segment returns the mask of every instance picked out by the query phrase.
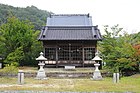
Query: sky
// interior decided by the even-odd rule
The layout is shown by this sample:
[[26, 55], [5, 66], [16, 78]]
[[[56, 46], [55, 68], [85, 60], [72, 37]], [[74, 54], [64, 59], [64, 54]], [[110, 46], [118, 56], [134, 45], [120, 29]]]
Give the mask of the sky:
[[140, 31], [140, 0], [0, 0], [0, 3], [5, 4], [11, 5], [17, 7], [25, 7], [33, 5], [42, 10], [45, 10], [50, 11], [56, 14], [87, 14], [89, 13], [91, 17], [92, 15], [93, 25], [98, 25], [101, 31], [101, 33], [104, 33], [103, 28], [104, 25], [107, 25], [112, 26], [118, 24], [121, 26], [119, 27], [123, 27], [125, 31], [126, 31], [130, 34], [132, 33], [136, 33]]

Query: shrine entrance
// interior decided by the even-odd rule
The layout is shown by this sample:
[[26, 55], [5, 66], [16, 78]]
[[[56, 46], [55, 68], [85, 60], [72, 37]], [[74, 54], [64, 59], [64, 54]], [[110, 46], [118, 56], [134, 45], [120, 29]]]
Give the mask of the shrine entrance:
[[82, 63], [82, 46], [78, 45], [66, 44], [68, 45], [59, 45], [58, 48], [58, 61], [62, 62], [60, 63], [65, 63], [65, 62], [70, 65], [80, 63]]
[[47, 66], [51, 66], [53, 65], [57, 67], [60, 66], [78, 66], [76, 67], [85, 66], [93, 66], [93, 62], [92, 59], [94, 58], [95, 54], [95, 46], [93, 46], [91, 42], [91, 45], [90, 42], [85, 41], [81, 42], [72, 41], [72, 42], [63, 41], [53, 42], [52, 41], [47, 43], [49, 44], [45, 46], [45, 56], [48, 60], [46, 62]]

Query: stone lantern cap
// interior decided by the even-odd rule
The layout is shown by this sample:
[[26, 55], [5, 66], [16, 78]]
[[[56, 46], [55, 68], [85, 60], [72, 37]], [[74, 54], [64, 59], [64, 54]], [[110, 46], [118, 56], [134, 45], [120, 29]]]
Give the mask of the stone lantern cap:
[[41, 61], [46, 61], [48, 59], [43, 56], [43, 52], [41, 52], [39, 57], [37, 58], [36, 59], [36, 60]]
[[98, 56], [98, 52], [96, 52], [95, 55], [95, 57], [91, 60], [96, 61], [102, 61], [102, 59]]
[[102, 59], [98, 56], [96, 56], [91, 60], [96, 61], [101, 61]]

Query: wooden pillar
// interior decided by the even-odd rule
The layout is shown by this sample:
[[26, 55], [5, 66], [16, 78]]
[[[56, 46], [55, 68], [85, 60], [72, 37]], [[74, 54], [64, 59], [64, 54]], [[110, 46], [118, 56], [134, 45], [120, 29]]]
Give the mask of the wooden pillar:
[[82, 64], [84, 68], [84, 63], [85, 59], [84, 54], [84, 45], [82, 43], [82, 58], [83, 64]]
[[44, 46], [43, 51], [43, 52], [44, 55], [43, 55], [46, 59], [46, 51], [45, 50], [46, 46]]
[[[48, 59], [47, 57], [46, 56], [46, 48], [45, 50], [46, 46], [44, 46], [43, 49], [44, 57]], [[47, 63], [45, 62], [46, 65], [44, 66], [47, 66]], [[38, 65], [38, 70], [40, 68]], [[46, 61], [50, 62], [48, 60]]]
[[45, 53], [45, 49], [46, 47], [44, 41], [43, 43], [43, 52], [45, 57], [46, 57]]
[[56, 69], [58, 66], [58, 46], [56, 44]]
[[72, 46], [69, 42], [69, 64], [73, 64], [71, 63], [72, 61], [72, 57], [71, 59], [72, 56], [71, 55], [72, 51], [71, 53], [71, 46]]
[[95, 52], [94, 55], [97, 51], [97, 41], [95, 41]]

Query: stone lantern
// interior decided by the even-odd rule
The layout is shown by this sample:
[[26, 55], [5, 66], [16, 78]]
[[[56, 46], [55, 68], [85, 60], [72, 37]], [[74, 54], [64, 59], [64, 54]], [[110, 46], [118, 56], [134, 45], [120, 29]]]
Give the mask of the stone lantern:
[[38, 64], [40, 68], [39, 69], [37, 73], [36, 79], [48, 79], [46, 77], [45, 70], [43, 68], [45, 64], [45, 61], [48, 59], [44, 57], [42, 52], [41, 52], [39, 57], [35, 59], [40, 62]]
[[92, 60], [96, 62], [94, 65], [95, 66], [95, 70], [93, 74], [93, 79], [96, 80], [102, 80], [102, 77], [99, 69], [97, 68], [100, 66], [99, 61], [103, 61], [102, 60], [99, 56], [97, 51], [95, 54], [95, 56]]

